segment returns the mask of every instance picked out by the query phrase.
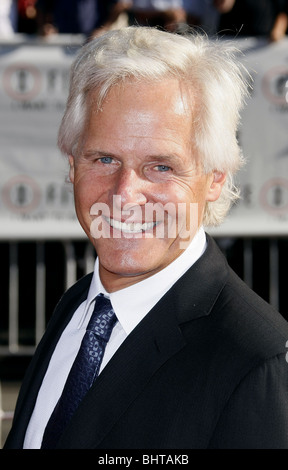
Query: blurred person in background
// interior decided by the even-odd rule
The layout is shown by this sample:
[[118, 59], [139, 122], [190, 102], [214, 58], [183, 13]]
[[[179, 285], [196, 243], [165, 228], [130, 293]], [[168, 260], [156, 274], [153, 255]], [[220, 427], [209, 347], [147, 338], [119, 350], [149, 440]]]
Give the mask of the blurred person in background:
[[135, 25], [142, 26], [159, 27], [168, 31], [176, 31], [182, 25], [186, 24], [187, 18], [186, 12], [183, 6], [183, 0], [133, 0], [130, 12], [130, 24]]
[[214, 7], [213, 0], [183, 0], [183, 6], [185, 10], [187, 19], [187, 25], [194, 27], [198, 27], [209, 35], [212, 35], [216, 33], [219, 19], [219, 14], [218, 10]]
[[20, 33], [34, 35], [38, 33], [38, 17], [37, 0], [18, 0], [17, 5], [18, 3], [18, 18], [17, 31]]
[[82, 34], [88, 37], [99, 34], [110, 28], [119, 17], [121, 13], [125, 11], [130, 5], [129, 0], [42, 0], [38, 0], [37, 4], [39, 19], [39, 25], [40, 33], [45, 36], [52, 34]]
[[186, 21], [188, 25], [193, 26], [198, 26], [202, 25], [204, 17], [205, 11], [205, 6], [206, 2], [202, 0], [182, 0], [184, 11], [185, 9], [186, 17]]
[[171, 32], [176, 31], [182, 33], [196, 31], [188, 27], [199, 28], [209, 34], [214, 34], [216, 31], [219, 13], [215, 8], [213, 4], [213, 0], [133, 0], [129, 18], [131, 25], [147, 26], [156, 26]]
[[15, 32], [17, 32], [17, 0], [1, 0], [0, 3], [0, 38], [9, 38], [14, 36]]
[[218, 29], [221, 36], [258, 36], [267, 37], [272, 42], [280, 40], [284, 37], [287, 31], [288, 23], [288, 13], [287, 0], [214, 0], [214, 6], [220, 12], [220, 17]]

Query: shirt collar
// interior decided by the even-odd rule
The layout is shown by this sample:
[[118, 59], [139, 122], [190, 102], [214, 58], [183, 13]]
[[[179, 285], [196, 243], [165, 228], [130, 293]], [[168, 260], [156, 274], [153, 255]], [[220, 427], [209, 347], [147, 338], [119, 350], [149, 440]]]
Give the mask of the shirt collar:
[[189, 245], [181, 255], [165, 268], [152, 276], [128, 287], [109, 294], [105, 289], [101, 282], [99, 275], [99, 263], [98, 258], [96, 258], [94, 271], [83, 314], [80, 322], [82, 325], [85, 318], [91, 310], [91, 306], [94, 302], [96, 296], [101, 293], [110, 298], [112, 306], [119, 321], [127, 336], [163, 296], [171, 287], [197, 260], [202, 255], [206, 248], [206, 236], [202, 226], [198, 231]]

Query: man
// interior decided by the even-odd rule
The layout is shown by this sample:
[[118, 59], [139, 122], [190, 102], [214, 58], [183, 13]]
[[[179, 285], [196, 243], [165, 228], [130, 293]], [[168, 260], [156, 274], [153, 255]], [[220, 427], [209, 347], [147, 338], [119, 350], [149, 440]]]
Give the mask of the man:
[[[201, 448], [288, 448], [288, 365], [285, 359], [288, 327], [284, 319], [245, 285], [231, 270], [214, 242], [204, 231], [203, 226], [219, 224], [237, 195], [233, 183], [233, 175], [243, 160], [235, 137], [242, 103], [247, 90], [245, 76], [229, 45], [215, 42], [193, 35], [186, 37], [145, 27], [131, 27], [107, 33], [85, 45], [73, 64], [68, 102], [59, 133], [59, 147], [68, 156], [78, 218], [97, 253], [94, 273], [83, 278], [64, 295], [57, 307], [29, 368], [20, 393], [13, 425], [4, 448], [184, 449]], [[65, 392], [75, 369], [76, 357], [98, 295], [110, 300], [117, 319], [107, 344], [98, 375], [70, 413], [57, 419], [58, 410], [64, 410], [71, 396], [86, 388], [83, 377], [87, 367], [81, 368], [81, 385], [71, 387], [66, 397]]]

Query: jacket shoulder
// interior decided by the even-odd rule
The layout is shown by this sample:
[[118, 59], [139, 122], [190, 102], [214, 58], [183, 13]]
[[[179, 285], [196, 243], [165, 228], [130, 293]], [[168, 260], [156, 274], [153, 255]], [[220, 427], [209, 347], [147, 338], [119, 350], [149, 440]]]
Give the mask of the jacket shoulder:
[[[239, 344], [257, 360], [261, 361], [285, 352], [285, 345], [288, 338], [288, 323], [285, 318], [268, 303], [249, 287], [231, 270], [230, 270], [227, 282], [220, 295], [215, 306], [214, 314], [218, 317], [221, 317], [220, 323], [227, 336], [232, 335], [231, 340], [235, 344]], [[227, 328], [228, 324], [231, 327]]]

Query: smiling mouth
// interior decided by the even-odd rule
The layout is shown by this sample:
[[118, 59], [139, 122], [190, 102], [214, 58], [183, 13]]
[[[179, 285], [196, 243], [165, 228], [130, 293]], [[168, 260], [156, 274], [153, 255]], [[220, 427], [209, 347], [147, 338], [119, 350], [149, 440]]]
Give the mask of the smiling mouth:
[[119, 221], [102, 215], [103, 219], [113, 228], [122, 232], [132, 234], [141, 233], [153, 230], [154, 228], [159, 222], [145, 222], [147, 223], [132, 222], [128, 223]]

